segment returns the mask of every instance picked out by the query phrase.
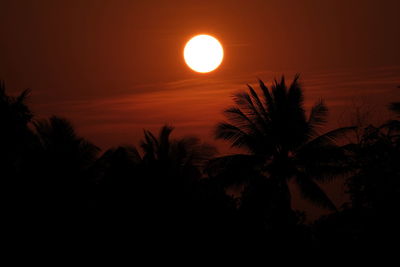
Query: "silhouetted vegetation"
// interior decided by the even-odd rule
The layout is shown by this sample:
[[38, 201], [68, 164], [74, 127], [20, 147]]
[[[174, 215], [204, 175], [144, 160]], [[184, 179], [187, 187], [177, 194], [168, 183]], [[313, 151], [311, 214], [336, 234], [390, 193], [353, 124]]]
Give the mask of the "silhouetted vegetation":
[[[166, 125], [156, 134], [146, 130], [139, 146], [120, 146], [101, 152], [98, 147], [78, 135], [69, 120], [54, 116], [46, 120], [36, 120], [26, 103], [29, 91], [24, 91], [17, 97], [7, 96], [4, 84], [0, 83], [0, 159], [3, 194], [10, 223], [19, 230], [16, 235], [27, 236], [33, 235], [40, 238], [85, 240], [84, 244], [100, 244], [118, 242], [133, 242], [144, 248], [176, 247], [177, 251], [196, 249], [202, 246], [219, 251], [223, 248], [233, 253], [246, 252], [265, 253], [274, 249], [320, 249], [337, 248], [348, 249], [373, 247], [379, 242], [383, 243], [398, 240], [400, 191], [400, 103], [392, 103], [389, 107], [398, 118], [379, 125], [371, 125], [363, 129], [344, 127], [325, 132], [323, 128], [327, 121], [328, 109], [322, 100], [317, 101], [308, 113], [304, 107], [303, 91], [297, 75], [288, 87], [284, 78], [274, 82], [270, 89], [259, 80], [259, 92], [249, 85], [248, 91], [234, 95], [235, 105], [225, 110], [226, 121], [218, 124], [215, 130], [216, 138], [228, 141], [232, 146], [242, 149], [244, 153], [219, 157], [215, 148], [195, 137], [171, 138], [173, 128]], [[295, 184], [303, 197], [312, 203], [332, 212], [312, 223], [306, 223], [306, 213], [293, 209], [289, 183]], [[340, 176], [345, 178], [349, 202], [338, 208], [319, 185]], [[355, 130], [362, 135], [356, 142], [344, 142], [340, 137]]]

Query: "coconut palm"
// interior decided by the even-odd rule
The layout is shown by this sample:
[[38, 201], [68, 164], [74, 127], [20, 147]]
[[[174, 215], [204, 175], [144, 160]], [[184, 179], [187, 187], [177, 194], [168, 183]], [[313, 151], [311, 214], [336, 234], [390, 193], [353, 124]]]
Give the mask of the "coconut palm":
[[144, 153], [143, 158], [144, 164], [152, 165], [157, 169], [162, 171], [163, 175], [170, 175], [190, 178], [187, 176], [200, 176], [199, 169], [205, 161], [211, 158], [215, 153], [215, 149], [211, 146], [203, 143], [196, 137], [185, 137], [177, 139], [171, 139], [170, 135], [173, 130], [172, 127], [165, 125], [160, 130], [158, 137], [157, 137], [151, 132], [147, 130], [144, 131], [144, 140], [141, 141], [141, 147]]
[[0, 123], [3, 127], [0, 131], [0, 163], [2, 166], [2, 171], [6, 173], [6, 175], [14, 175], [21, 172], [23, 167], [27, 160], [27, 152], [34, 144], [33, 135], [29, 128], [29, 124], [33, 116], [33, 115], [26, 103], [30, 90], [25, 90], [16, 97], [10, 96], [6, 94], [4, 82], [0, 81]]
[[[215, 148], [203, 143], [197, 137], [186, 137], [174, 139], [170, 137], [173, 128], [169, 126], [163, 126], [160, 130], [158, 136], [147, 130], [144, 131], [144, 139], [140, 142], [141, 152], [135, 146], [125, 146], [108, 150], [99, 159], [96, 164], [101, 174], [101, 183], [107, 190], [113, 188], [121, 193], [111, 194], [107, 195], [119, 195], [115, 198], [135, 198], [142, 202], [154, 202], [158, 204], [175, 195], [190, 193], [195, 182], [201, 175], [200, 166], [214, 154]], [[122, 191], [128, 191], [123, 194]]]
[[30, 197], [32, 191], [31, 176], [36, 166], [36, 156], [35, 154], [38, 142], [30, 128], [30, 123], [33, 117], [32, 113], [27, 105], [29, 90], [25, 90], [17, 96], [11, 96], [6, 93], [4, 82], [0, 81], [0, 123], [1, 127], [0, 132], [0, 168], [1, 184], [5, 191], [5, 206], [12, 212], [20, 212], [24, 209], [32, 202]]
[[89, 183], [89, 169], [95, 161], [99, 149], [94, 145], [85, 139], [77, 135], [72, 125], [67, 119], [54, 116], [47, 120], [42, 120], [34, 122], [34, 127], [40, 143], [40, 149], [38, 155], [41, 160], [40, 172], [37, 179], [41, 186], [43, 200], [47, 205], [53, 205], [57, 208], [64, 209], [64, 208], [73, 209], [86, 207], [87, 194]]
[[[216, 128], [216, 138], [231, 142], [232, 147], [245, 148], [250, 154], [234, 155], [216, 159], [211, 162], [208, 169], [212, 176], [225, 177], [224, 183], [236, 183], [249, 184], [253, 180], [262, 177], [270, 179], [277, 187], [277, 193], [279, 201], [286, 199], [287, 204], [290, 208], [290, 193], [288, 187], [289, 180], [294, 180], [301, 192], [303, 197], [320, 206], [333, 210], [335, 206], [317, 183], [328, 181], [344, 170], [342, 166], [343, 155], [342, 151], [335, 141], [339, 137], [354, 127], [344, 127], [320, 134], [321, 127], [326, 123], [328, 110], [322, 99], [313, 105], [307, 117], [304, 107], [304, 100], [302, 87], [299, 83], [299, 78], [297, 74], [288, 88], [283, 77], [280, 81], [275, 81], [270, 90], [260, 79], [259, 84], [262, 94], [260, 95], [249, 85], [249, 91], [239, 93], [234, 96], [235, 105], [223, 111], [228, 121], [219, 123]], [[226, 169], [230, 169], [230, 175], [220, 175], [226, 173]]]

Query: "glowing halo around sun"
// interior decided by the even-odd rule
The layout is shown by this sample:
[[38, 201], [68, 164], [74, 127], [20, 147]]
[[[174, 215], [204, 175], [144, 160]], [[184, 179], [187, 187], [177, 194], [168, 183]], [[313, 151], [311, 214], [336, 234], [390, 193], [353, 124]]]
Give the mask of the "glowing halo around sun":
[[193, 70], [200, 73], [207, 73], [212, 71], [216, 69], [221, 63], [223, 59], [224, 53], [223, 48], [219, 41], [215, 38], [209, 35], [198, 35], [190, 39], [186, 44], [184, 50], [184, 59], [187, 65]]

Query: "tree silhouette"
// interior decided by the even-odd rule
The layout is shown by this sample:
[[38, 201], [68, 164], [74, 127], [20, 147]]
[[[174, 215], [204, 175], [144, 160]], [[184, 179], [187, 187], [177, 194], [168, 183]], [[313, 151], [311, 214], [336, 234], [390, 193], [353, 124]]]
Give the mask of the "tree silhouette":
[[[286, 86], [284, 76], [280, 82], [275, 81], [270, 91], [260, 79], [259, 83], [262, 93], [262, 97], [249, 85], [249, 92], [242, 92], [235, 95], [234, 100], [236, 105], [225, 110], [224, 114], [229, 121], [219, 123], [216, 128], [216, 138], [230, 141], [233, 147], [245, 148], [251, 155], [237, 155], [213, 160], [213, 165], [231, 167], [227, 162], [232, 162], [234, 158], [241, 157], [235, 169], [245, 167], [247, 174], [230, 181], [236, 183], [238, 178], [243, 184], [251, 182], [249, 173], [256, 173], [273, 181], [276, 187], [276, 192], [280, 202], [284, 201], [286, 208], [290, 209], [290, 195], [288, 187], [288, 181], [293, 179], [299, 188], [303, 197], [318, 205], [333, 210], [337, 208], [321, 189], [316, 182], [323, 182], [328, 181], [343, 171], [344, 154], [340, 147], [334, 142], [346, 132], [355, 128], [345, 127], [333, 130], [320, 135], [321, 127], [325, 124], [328, 110], [322, 100], [318, 101], [312, 108], [307, 118], [304, 108], [303, 90], [298, 81], [298, 74], [289, 87]], [[245, 165], [240, 165], [242, 161]]]
[[370, 125], [360, 130], [361, 137], [357, 142], [346, 145], [347, 154], [353, 169], [346, 181], [347, 193], [350, 198], [350, 202], [345, 204], [340, 212], [321, 218], [313, 227], [320, 247], [331, 248], [339, 247], [344, 251], [354, 250], [356, 248], [361, 251], [375, 250], [378, 243], [381, 248], [390, 246], [400, 237], [398, 209], [400, 202], [400, 169], [399, 122], [395, 119], [378, 126]]
[[16, 97], [10, 96], [6, 94], [4, 82], [0, 81], [0, 123], [1, 127], [0, 134], [0, 168], [1, 184], [3, 189], [6, 209], [14, 215], [7, 216], [13, 218], [17, 218], [17, 214], [23, 215], [25, 211], [29, 210], [35, 200], [34, 187], [35, 183], [32, 178], [32, 174], [37, 167], [37, 157], [36, 152], [39, 144], [37, 138], [30, 129], [30, 125], [33, 115], [26, 102], [27, 102], [30, 90], [25, 90]]
[[2, 125], [2, 129], [0, 132], [0, 145], [1, 149], [0, 156], [0, 164], [2, 164], [2, 172], [8, 176], [14, 176], [23, 170], [23, 164], [25, 164], [27, 160], [28, 152], [34, 145], [33, 135], [29, 128], [29, 124], [33, 116], [33, 115], [26, 103], [30, 90], [24, 90], [21, 94], [16, 97], [8, 96], [5, 91], [5, 87], [4, 82], [0, 81], [0, 124]]
[[[143, 166], [144, 174], [157, 196], [162, 196], [165, 200], [160, 203], [169, 207], [183, 205], [181, 199], [190, 199], [190, 194], [194, 192], [196, 183], [202, 177], [201, 169], [202, 165], [214, 155], [216, 151], [214, 147], [201, 143], [199, 139], [195, 137], [186, 137], [175, 139], [170, 138], [173, 128], [166, 125], [161, 128], [157, 137], [149, 131], [144, 130], [144, 140], [141, 141], [141, 147], [143, 151]], [[169, 204], [166, 200], [174, 202]]]
[[77, 135], [71, 123], [66, 119], [55, 116], [53, 116], [48, 120], [42, 120], [34, 122], [35, 129], [40, 141], [42, 149], [52, 158], [48, 159], [54, 161], [57, 166], [62, 165], [67, 169], [76, 169], [83, 170], [88, 168], [96, 159], [97, 154], [100, 150], [96, 146], [85, 139]]
[[211, 201], [219, 198], [222, 203], [227, 200], [219, 195], [220, 191], [216, 190], [202, 179], [201, 166], [215, 154], [215, 148], [202, 142], [197, 138], [193, 137], [171, 138], [173, 128], [169, 126], [163, 126], [157, 135], [148, 130], [144, 130], [144, 138], [140, 143], [141, 151], [132, 146], [124, 146], [106, 151], [99, 159], [95, 165], [100, 174], [100, 195], [97, 202], [100, 209], [108, 215], [105, 219], [108, 223], [108, 227], [113, 224], [113, 219], [122, 222], [114, 227], [135, 232], [135, 238], [142, 240], [154, 238], [160, 241], [171, 238], [187, 238], [183, 233], [190, 230], [192, 236], [201, 229], [200, 222], [204, 222], [202, 229], [206, 226], [206, 215], [211, 214], [215, 215], [213, 223], [224, 212], [220, 211], [226, 206]]
[[116, 205], [132, 205], [132, 202], [142, 202], [143, 205], [154, 205], [152, 206], [165, 205], [172, 207], [168, 203], [174, 196], [186, 194], [186, 196], [191, 193], [195, 184], [202, 177], [201, 166], [215, 154], [215, 148], [209, 145], [202, 143], [197, 137], [185, 137], [174, 139], [170, 137], [173, 128], [169, 126], [163, 126], [160, 131], [157, 137], [151, 132], [147, 130], [144, 131], [144, 139], [140, 142], [141, 152], [135, 146], [123, 146], [113, 149], [109, 149], [97, 160], [95, 169], [97, 170], [101, 186], [106, 192], [107, 198], [114, 198], [106, 201], [109, 204], [115, 201], [121, 203]]
[[[370, 125], [363, 130], [363, 134], [361, 142], [350, 147], [353, 154], [353, 160], [357, 170], [353, 175], [349, 177], [347, 184], [352, 202], [352, 207], [356, 209], [367, 208], [381, 211], [393, 209], [400, 201], [400, 181], [398, 177], [400, 173], [399, 165], [400, 161], [400, 121], [397, 119], [391, 120], [379, 126]], [[389, 105], [388, 109], [392, 111], [399, 117], [400, 115], [400, 102], [394, 102]]]
[[387, 127], [375, 127], [371, 125], [364, 130], [364, 134], [361, 142], [352, 149], [356, 170], [349, 178], [347, 184], [352, 203], [352, 207], [356, 209], [372, 209], [381, 211], [394, 209], [400, 202], [400, 180], [397, 178], [400, 173], [399, 165], [400, 161], [400, 148], [398, 144], [398, 131], [395, 135], [393, 129], [387, 129]]
[[76, 133], [72, 125], [67, 119], [54, 116], [47, 120], [42, 120], [34, 122], [34, 128], [40, 142], [40, 149], [38, 152], [42, 161], [41, 173], [39, 174], [41, 179], [43, 192], [41, 196], [49, 198], [42, 200], [48, 205], [55, 208], [56, 211], [63, 211], [66, 209], [72, 212], [77, 211], [82, 208], [86, 208], [88, 203], [87, 194], [90, 181], [89, 169], [95, 161], [99, 149], [84, 138], [79, 137]]
[[208, 159], [209, 160], [216, 152], [215, 148], [209, 145], [201, 143], [201, 141], [196, 137], [185, 137], [177, 139], [170, 139], [170, 135], [173, 129], [173, 128], [166, 125], [161, 128], [158, 137], [149, 131], [145, 130], [144, 135], [145, 139], [141, 141], [141, 147], [143, 151], [143, 158], [144, 164], [150, 165], [153, 170], [162, 170], [162, 176], [184, 177], [188, 179], [192, 178], [197, 179], [201, 177], [200, 169]]
[[[171, 138], [173, 128], [167, 125], [161, 127], [157, 135], [146, 129], [139, 146], [121, 146], [107, 150], [98, 158], [99, 148], [77, 134], [70, 121], [56, 116], [43, 120], [35, 120], [27, 104], [28, 90], [15, 97], [6, 94], [4, 83], [0, 82], [0, 152], [1, 182], [5, 192], [7, 218], [18, 231], [9, 231], [17, 241], [23, 236], [35, 240], [45, 237], [61, 240], [80, 240], [84, 237], [92, 240], [92, 244], [135, 242], [140, 246], [154, 248], [155, 243], [161, 251], [172, 244], [170, 240], [179, 245], [174, 250], [191, 249], [207, 241], [207, 247], [219, 251], [222, 247], [231, 253], [265, 253], [266, 249], [308, 249], [313, 244], [324, 250], [340, 247], [345, 250], [373, 247], [377, 244], [391, 244], [400, 238], [398, 207], [400, 203], [400, 102], [391, 103], [389, 107], [398, 117], [379, 126], [358, 127], [359, 138], [353, 143], [338, 145], [338, 139], [356, 127], [344, 127], [320, 134], [326, 122], [328, 110], [322, 99], [313, 105], [309, 113], [304, 110], [303, 91], [296, 76], [288, 87], [283, 77], [269, 88], [260, 80], [260, 94], [249, 85], [249, 91], [234, 95], [235, 105], [225, 110], [227, 121], [218, 124], [215, 131], [216, 138], [231, 142], [232, 146], [248, 152], [214, 158], [217, 150], [194, 137]], [[346, 182], [350, 203], [310, 225], [304, 223], [305, 214], [292, 210], [289, 182], [293, 180], [306, 200], [335, 211], [335, 206], [318, 184], [332, 179], [346, 172]]]

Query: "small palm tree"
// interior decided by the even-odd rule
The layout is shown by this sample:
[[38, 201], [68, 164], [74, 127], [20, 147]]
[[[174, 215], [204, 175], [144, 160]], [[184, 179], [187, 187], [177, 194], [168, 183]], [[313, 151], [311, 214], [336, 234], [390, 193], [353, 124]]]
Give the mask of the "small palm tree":
[[163, 126], [160, 130], [158, 136], [154, 135], [151, 131], [145, 130], [143, 139], [140, 144], [142, 152], [132, 146], [126, 146], [108, 150], [99, 159], [96, 165], [100, 171], [101, 183], [106, 190], [113, 188], [120, 193], [116, 198], [122, 198], [127, 199], [131, 198], [140, 199], [133, 201], [148, 203], [152, 202], [155, 205], [159, 205], [174, 197], [190, 194], [197, 179], [201, 177], [201, 166], [216, 152], [213, 147], [203, 143], [197, 137], [186, 137], [174, 139], [170, 137], [173, 130], [171, 126]]
[[[284, 198], [290, 208], [290, 195], [288, 187], [289, 180], [294, 180], [298, 186], [303, 197], [318, 205], [333, 210], [337, 209], [332, 202], [316, 182], [324, 182], [333, 178], [344, 170], [341, 166], [343, 158], [342, 149], [334, 142], [340, 136], [355, 127], [346, 127], [333, 130], [320, 135], [320, 129], [326, 122], [328, 109], [322, 100], [318, 101], [307, 116], [304, 107], [304, 100], [302, 87], [298, 82], [300, 76], [296, 75], [291, 85], [287, 87], [283, 76], [280, 82], [275, 81], [270, 90], [260, 79], [259, 83], [262, 94], [261, 96], [249, 85], [249, 92], [242, 92], [234, 95], [235, 106], [226, 109], [224, 113], [229, 121], [219, 123], [216, 128], [216, 138], [229, 141], [233, 147], [245, 148], [250, 154], [235, 155], [216, 159], [211, 162], [209, 172], [216, 174], [215, 170], [234, 169], [229, 175], [236, 178], [226, 182], [247, 184], [251, 182], [251, 178], [262, 176], [271, 180], [278, 187], [280, 201]], [[234, 175], [240, 172], [242, 176]]]
[[162, 170], [163, 175], [170, 175], [187, 179], [191, 177], [197, 179], [200, 175], [199, 168], [209, 159], [215, 154], [215, 148], [209, 145], [203, 143], [196, 137], [185, 137], [177, 139], [171, 139], [170, 135], [173, 130], [172, 127], [165, 125], [160, 130], [158, 137], [149, 131], [145, 130], [144, 133], [144, 140], [142, 140], [141, 145], [144, 154], [143, 159], [144, 163], [149, 165], [158, 170]]

